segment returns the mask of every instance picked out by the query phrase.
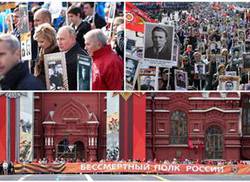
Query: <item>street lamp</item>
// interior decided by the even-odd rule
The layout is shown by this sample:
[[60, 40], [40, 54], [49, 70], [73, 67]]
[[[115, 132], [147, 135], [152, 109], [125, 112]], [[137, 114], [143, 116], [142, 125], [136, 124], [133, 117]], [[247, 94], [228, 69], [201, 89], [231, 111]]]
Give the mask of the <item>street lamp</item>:
[[155, 158], [155, 154], [156, 156], [155, 151], [155, 99], [156, 93], [152, 92], [151, 93], [151, 136], [152, 152], [152, 157], [153, 161]]

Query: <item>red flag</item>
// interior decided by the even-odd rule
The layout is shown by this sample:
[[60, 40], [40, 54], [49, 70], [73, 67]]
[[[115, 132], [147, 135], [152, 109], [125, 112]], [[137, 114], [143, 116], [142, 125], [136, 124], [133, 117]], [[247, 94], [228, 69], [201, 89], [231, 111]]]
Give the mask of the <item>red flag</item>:
[[156, 21], [148, 16], [148, 14], [138, 8], [130, 2], [127, 2], [126, 5], [126, 28], [131, 30], [133, 31], [140, 32], [144, 32], [144, 23], [147, 22], [152, 22], [152, 23], [156, 22]]

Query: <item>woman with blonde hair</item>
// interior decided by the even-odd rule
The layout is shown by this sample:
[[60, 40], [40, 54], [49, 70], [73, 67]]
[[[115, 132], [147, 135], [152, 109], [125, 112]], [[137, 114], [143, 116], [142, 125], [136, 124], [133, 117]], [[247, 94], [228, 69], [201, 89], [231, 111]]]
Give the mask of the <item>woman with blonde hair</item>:
[[35, 67], [34, 74], [37, 78], [38, 78], [46, 85], [45, 75], [44, 60], [44, 55], [47, 54], [58, 52], [60, 52], [58, 46], [57, 47], [56, 35], [56, 31], [50, 24], [47, 23], [39, 25], [35, 31], [34, 38], [38, 43], [39, 50], [39, 59]]

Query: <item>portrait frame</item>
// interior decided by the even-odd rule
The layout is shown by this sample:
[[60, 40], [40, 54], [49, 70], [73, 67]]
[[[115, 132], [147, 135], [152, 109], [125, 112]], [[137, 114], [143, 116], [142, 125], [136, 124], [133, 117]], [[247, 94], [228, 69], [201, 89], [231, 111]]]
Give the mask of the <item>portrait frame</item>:
[[171, 73], [170, 68], [168, 68], [158, 67], [158, 85], [157, 90], [170, 90], [170, 79]]
[[[143, 57], [144, 62], [149, 62], [147, 63], [151, 66], [155, 66], [172, 68], [173, 66], [177, 66], [177, 64], [176, 60], [173, 60], [174, 54], [174, 34], [175, 30], [174, 26], [156, 23], [150, 23], [146, 22], [144, 25], [144, 46]], [[158, 27], [166, 32], [167, 36], [167, 39], [165, 44], [158, 55], [157, 56], [154, 50], [154, 47], [152, 39], [152, 32], [154, 28], [155, 28]]]
[[[140, 69], [140, 65], [141, 61], [140, 60], [141, 58], [133, 56], [127, 55], [126, 58], [126, 68], [125, 66], [126, 72], [125, 70], [126, 74], [125, 73], [126, 77], [125, 80], [126, 82], [126, 90], [133, 90], [135, 86], [138, 76]], [[130, 71], [126, 69], [128, 69], [128, 61], [133, 64], [134, 68], [133, 71], [134, 69], [133, 73], [134, 72], [132, 76], [129, 77], [132, 77], [131, 80], [128, 80], [127, 75], [127, 71]]]
[[225, 71], [225, 76], [237, 76], [237, 72], [235, 71]]
[[232, 91], [239, 90], [240, 81], [240, 77], [238, 76], [230, 76], [220, 75], [219, 78], [219, 85], [218, 90], [228, 91]]
[[250, 52], [248, 53], [243, 53], [243, 71], [246, 72], [250, 72]]
[[205, 68], [205, 64], [201, 63], [195, 63], [194, 67], [195, 65], [194, 69], [195, 67], [195, 73], [198, 74], [203, 75], [206, 73], [205, 70], [206, 72]]
[[[92, 74], [91, 69], [92, 71], [92, 61], [91, 57], [85, 55], [79, 54], [77, 56], [77, 90], [92, 90]], [[84, 69], [84, 72], [83, 71]], [[84, 77], [83, 75], [84, 74]]]
[[238, 29], [237, 32], [238, 36], [238, 40], [241, 41], [245, 41], [246, 37], [246, 30], [242, 29]]
[[[68, 80], [67, 73], [66, 62], [65, 53], [63, 52], [57, 52], [59, 53], [45, 54], [44, 57], [45, 74], [46, 82], [46, 86], [48, 90], [68, 90]], [[60, 68], [59, 73], [60, 74], [56, 75], [56, 67], [58, 67]]]
[[[211, 54], [215, 54], [216, 55], [221, 53], [221, 42], [219, 41], [210, 41], [209, 44], [209, 53]], [[216, 49], [216, 45], [217, 47], [219, 49]]]
[[174, 70], [175, 80], [175, 90], [187, 90], [188, 86], [188, 77], [187, 72], [186, 72], [182, 70]]
[[[158, 80], [157, 71], [156, 67], [153, 67], [149, 68], [140, 68], [139, 73], [139, 80], [138, 82], [139, 90], [157, 90]], [[146, 85], [147, 78], [151, 79], [150, 80], [149, 89], [141, 89], [145, 87], [144, 85]]]

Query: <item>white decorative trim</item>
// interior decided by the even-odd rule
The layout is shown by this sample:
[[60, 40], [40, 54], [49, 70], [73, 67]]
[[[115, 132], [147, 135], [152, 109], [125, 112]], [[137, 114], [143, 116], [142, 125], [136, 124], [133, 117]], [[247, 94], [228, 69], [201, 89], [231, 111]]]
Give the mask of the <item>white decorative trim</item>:
[[87, 121], [88, 124], [99, 124], [99, 121]]
[[74, 120], [75, 121], [80, 120], [80, 118], [63, 118], [63, 120], [68, 121]]
[[40, 109], [34, 109], [34, 112], [40, 112]]
[[[168, 97], [154, 97], [155, 100], [170, 100], [170, 98]], [[152, 100], [152, 97], [151, 96], [147, 96], [146, 99]]]
[[201, 110], [190, 110], [189, 112], [193, 113], [194, 112], [203, 113], [204, 112], [208, 112], [214, 110], [215, 110], [225, 113], [239, 113], [240, 111], [240, 109], [230, 110], [226, 110], [215, 107], [210, 107], [212, 108]]
[[56, 122], [54, 121], [45, 121], [41, 124], [56, 124]]
[[[169, 110], [165, 110], [161, 109], [162, 110], [158, 109], [155, 109], [154, 112], [167, 113], [171, 112]], [[146, 109], [146, 112], [152, 112], [152, 110], [150, 109]]]
[[187, 100], [223, 100], [221, 101], [228, 100], [240, 100], [240, 98], [234, 98], [226, 97], [226, 98], [212, 97], [207, 98], [203, 97], [191, 97]]

